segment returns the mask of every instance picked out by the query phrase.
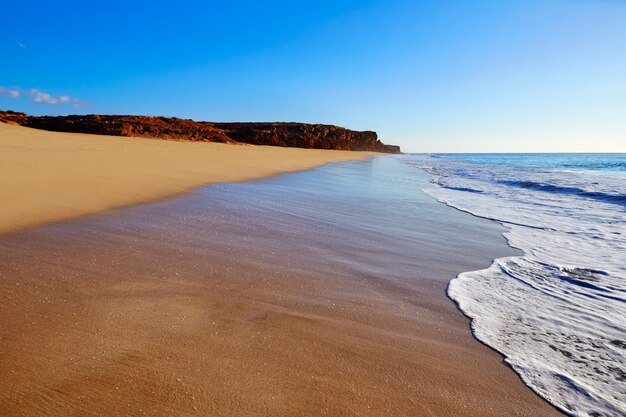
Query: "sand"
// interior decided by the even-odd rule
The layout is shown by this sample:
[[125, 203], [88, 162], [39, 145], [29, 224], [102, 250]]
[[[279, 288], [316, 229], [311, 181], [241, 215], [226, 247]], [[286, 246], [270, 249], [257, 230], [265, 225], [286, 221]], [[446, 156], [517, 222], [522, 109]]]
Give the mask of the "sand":
[[46, 223], [93, 214], [128, 205], [155, 200], [183, 193], [201, 185], [211, 183], [244, 181], [292, 171], [311, 169], [326, 163], [366, 158], [374, 153], [325, 150], [319, 150], [148, 139], [50, 132], [0, 123], [0, 198], [3, 206], [0, 212], [0, 233], [13, 231]]
[[497, 224], [448, 208], [419, 192], [421, 185], [404, 176], [410, 169], [389, 158], [376, 158], [367, 161], [327, 166], [317, 170], [270, 178], [259, 182], [210, 186], [181, 197], [0, 236], [0, 416], [31, 416], [405, 416], [543, 417], [560, 415], [522, 384], [496, 353], [472, 339], [467, 320], [444, 295], [447, 282], [460, 271], [485, 267], [493, 258], [511, 254]]

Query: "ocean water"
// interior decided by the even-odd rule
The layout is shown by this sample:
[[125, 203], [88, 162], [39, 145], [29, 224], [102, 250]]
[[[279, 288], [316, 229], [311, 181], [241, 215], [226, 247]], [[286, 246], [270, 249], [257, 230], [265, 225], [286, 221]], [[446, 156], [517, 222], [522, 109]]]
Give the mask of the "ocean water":
[[577, 416], [626, 416], [626, 154], [423, 154], [399, 156], [403, 162], [432, 174], [432, 182], [424, 191], [443, 203], [478, 216], [495, 220], [509, 228], [505, 235], [511, 246], [522, 250], [524, 255], [496, 259], [488, 269], [462, 273], [448, 285], [448, 294], [472, 320], [472, 330], [478, 339], [503, 354], [506, 361], [534, 391], [566, 413]]

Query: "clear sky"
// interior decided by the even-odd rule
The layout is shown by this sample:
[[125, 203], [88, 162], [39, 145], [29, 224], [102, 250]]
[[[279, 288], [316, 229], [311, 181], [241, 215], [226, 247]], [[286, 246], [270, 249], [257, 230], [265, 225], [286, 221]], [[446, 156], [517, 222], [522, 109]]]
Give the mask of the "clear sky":
[[12, 109], [34, 114], [88, 113], [162, 115], [216, 121], [296, 121], [335, 124], [358, 130], [376, 130], [383, 142], [399, 144], [407, 151], [431, 152], [550, 151], [626, 151], [626, 1], [611, 0], [363, 1], [110, 1], [21, 1], [3, 2], [0, 23], [0, 109]]

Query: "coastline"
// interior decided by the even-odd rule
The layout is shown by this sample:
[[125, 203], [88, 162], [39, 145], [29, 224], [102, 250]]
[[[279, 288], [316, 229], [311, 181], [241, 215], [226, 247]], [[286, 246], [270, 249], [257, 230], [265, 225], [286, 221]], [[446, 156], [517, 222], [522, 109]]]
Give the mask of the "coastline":
[[48, 223], [80, 217], [136, 204], [150, 202], [186, 193], [200, 186], [212, 183], [237, 182], [263, 178], [282, 173], [311, 169], [327, 163], [363, 159], [378, 154], [373, 152], [341, 151], [181, 141], [53, 132], [0, 123], [0, 165], [2, 172], [0, 179], [0, 195], [3, 201], [3, 208], [0, 212], [0, 233], [11, 232]]
[[420, 191], [415, 171], [388, 157], [327, 166], [318, 169], [246, 183], [207, 186], [183, 197], [0, 236], [0, 293], [4, 295], [0, 331], [4, 360], [0, 367], [0, 403], [8, 416], [65, 414], [74, 409], [109, 415], [147, 414], [152, 415], [347, 415], [556, 416], [560, 414], [528, 389], [494, 351], [474, 340], [466, 319], [445, 295], [445, 286], [458, 272], [486, 267], [492, 259], [512, 253], [501, 236], [501, 226], [446, 207]]
[[501, 354], [504, 360], [530, 389], [566, 415], [621, 415], [624, 411], [623, 351], [615, 348], [624, 333], [623, 283], [624, 271], [622, 259], [624, 215], [623, 154], [586, 154], [498, 155], [476, 154], [471, 156], [442, 156], [430, 159], [417, 156], [404, 160], [410, 165], [420, 168], [432, 175], [431, 185], [424, 191], [443, 204], [476, 217], [494, 221], [507, 228], [503, 233], [509, 246], [520, 251], [519, 255], [496, 258], [489, 267], [463, 272], [449, 283], [446, 294], [470, 320], [475, 338]]

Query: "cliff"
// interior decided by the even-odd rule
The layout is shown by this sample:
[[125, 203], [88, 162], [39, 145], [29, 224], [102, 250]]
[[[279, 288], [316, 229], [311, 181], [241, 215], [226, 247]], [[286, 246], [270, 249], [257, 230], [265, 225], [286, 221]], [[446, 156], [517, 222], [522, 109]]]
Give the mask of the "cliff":
[[0, 122], [11, 123], [44, 130], [121, 136], [144, 137], [228, 143], [242, 143], [290, 147], [363, 151], [373, 151], [389, 153], [400, 153], [400, 147], [382, 144], [373, 131], [355, 131], [331, 125], [296, 123], [266, 123], [262, 122], [232, 123], [199, 122], [187, 119], [141, 116], [117, 115], [30, 116], [12, 111], [4, 112], [0, 111]]
[[[76, 115], [66, 116], [27, 116], [22, 114], [17, 117], [15, 112], [11, 118], [18, 124], [28, 127], [52, 131], [136, 137], [142, 137], [230, 143], [235, 142], [225, 135], [223, 131], [208, 124], [185, 119], [158, 117], [136, 116]], [[0, 112], [0, 122], [3, 116]]]
[[325, 149], [332, 149], [362, 151], [373, 151], [391, 153], [399, 153], [400, 149], [396, 146], [386, 145], [379, 141], [376, 132], [370, 131], [355, 131], [332, 125], [293, 123], [258, 123], [212, 123], [212, 125], [223, 130], [229, 137], [238, 142], [263, 145]]

